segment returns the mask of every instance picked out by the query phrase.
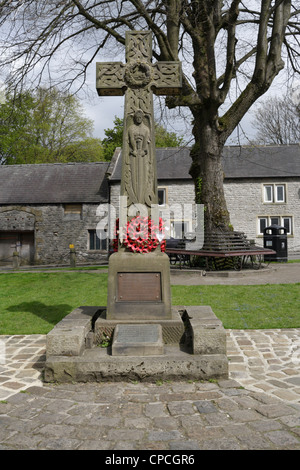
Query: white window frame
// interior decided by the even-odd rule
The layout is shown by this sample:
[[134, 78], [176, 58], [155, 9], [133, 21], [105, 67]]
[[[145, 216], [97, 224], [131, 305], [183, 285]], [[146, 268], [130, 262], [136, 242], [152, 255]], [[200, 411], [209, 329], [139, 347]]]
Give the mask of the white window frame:
[[158, 205], [160, 206], [158, 207], [162, 207], [166, 206], [167, 202], [167, 188], [165, 187], [158, 187], [158, 191], [162, 191], [163, 193], [163, 203]]
[[[271, 184], [264, 184], [263, 187], [263, 199], [264, 203], [273, 203], [273, 185]], [[267, 197], [268, 193], [267, 192], [267, 188], [270, 188], [271, 192], [271, 194], [270, 198]]]
[[[263, 184], [263, 203], [268, 204], [285, 204], [286, 202], [286, 195], [287, 193], [286, 188], [286, 184], [274, 184], [266, 183], [268, 184]], [[278, 197], [278, 192], [279, 188], [282, 188], [283, 197], [281, 198]], [[270, 190], [270, 194], [268, 198], [268, 195], [268, 189]]]
[[[274, 190], [275, 203], [285, 203], [286, 199], [286, 189], [284, 184], [276, 184]], [[279, 188], [283, 188], [283, 199], [279, 199], [278, 196], [278, 190]]]
[[277, 225], [284, 227], [284, 220], [287, 219], [289, 220], [289, 231], [287, 231], [287, 235], [289, 236], [293, 236], [293, 216], [277, 216], [270, 215], [266, 216], [258, 216], [257, 219], [257, 235], [258, 237], [263, 236], [263, 231], [261, 231], [261, 220], [265, 220], [266, 222], [266, 227], [270, 226], [271, 224], [271, 219], [277, 218], [279, 222], [279, 224]]
[[268, 227], [269, 223], [268, 225], [268, 217], [266, 216], [258, 216], [257, 221], [257, 232], [258, 236], [259, 236], [263, 235], [263, 231], [261, 229], [261, 221], [264, 220], [265, 220], [265, 227]]
[[287, 235], [293, 235], [293, 217], [291, 216], [283, 216], [281, 217], [282, 221], [281, 225], [284, 227], [285, 227], [284, 223], [284, 219], [288, 219], [289, 221], [289, 226], [290, 230], [288, 232], [287, 230]]

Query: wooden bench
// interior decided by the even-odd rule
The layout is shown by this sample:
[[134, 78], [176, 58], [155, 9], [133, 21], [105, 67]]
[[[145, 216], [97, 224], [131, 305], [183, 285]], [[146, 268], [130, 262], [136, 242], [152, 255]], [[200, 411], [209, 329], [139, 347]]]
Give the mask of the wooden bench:
[[[218, 233], [205, 237], [205, 241], [202, 249], [198, 250], [187, 249], [183, 246], [169, 247], [167, 242], [166, 253], [170, 256], [170, 260], [174, 259], [175, 256], [181, 267], [184, 264], [191, 264], [191, 256], [197, 256], [206, 258], [206, 269], [209, 270], [213, 268], [216, 269], [218, 264], [218, 259], [231, 258], [233, 268], [240, 270], [249, 260], [254, 268], [260, 268], [264, 255], [277, 253], [272, 250], [257, 246], [253, 242], [247, 238], [243, 232], [228, 232], [230, 233], [220, 234]], [[192, 242], [188, 244], [191, 246]]]

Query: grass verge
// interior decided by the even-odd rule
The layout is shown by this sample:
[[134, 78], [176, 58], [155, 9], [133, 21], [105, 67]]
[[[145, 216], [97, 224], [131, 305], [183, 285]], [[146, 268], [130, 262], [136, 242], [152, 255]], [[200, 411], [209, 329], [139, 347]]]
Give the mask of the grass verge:
[[[46, 334], [65, 316], [75, 308], [84, 305], [88, 306], [97, 305], [102, 306], [107, 304], [107, 274], [99, 272], [90, 273], [86, 271], [73, 271], [75, 272], [41, 273], [0, 273], [0, 335], [27, 334]], [[300, 283], [291, 284], [244, 286], [225, 286], [221, 285], [207, 286], [172, 286], [172, 305], [210, 305], [213, 311], [222, 322], [225, 328], [232, 329], [300, 328], [300, 312], [299, 297]]]

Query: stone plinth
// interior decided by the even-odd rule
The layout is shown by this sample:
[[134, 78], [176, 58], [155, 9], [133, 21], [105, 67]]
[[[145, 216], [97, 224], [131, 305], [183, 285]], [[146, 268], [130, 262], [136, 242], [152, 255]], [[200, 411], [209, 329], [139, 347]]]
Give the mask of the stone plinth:
[[118, 324], [127, 324], [131, 323], [138, 324], [160, 324], [162, 327], [162, 333], [164, 344], [179, 344], [182, 340], [184, 333], [184, 324], [181, 317], [182, 309], [179, 307], [172, 307], [171, 312], [171, 319], [155, 319], [146, 321], [141, 319], [139, 320], [135, 319], [129, 320], [124, 316], [122, 319], [114, 320], [107, 318], [107, 309], [103, 306], [101, 312], [95, 322], [94, 329], [94, 343], [100, 345], [104, 337], [112, 337], [114, 330]]
[[171, 306], [170, 279], [170, 269], [168, 256], [164, 253], [156, 252], [144, 254], [125, 252], [116, 252], [110, 256], [109, 262], [107, 318], [109, 320], [139, 320], [172, 319]]
[[[105, 332], [105, 324], [107, 320], [111, 333], [107, 336], [111, 336], [118, 323], [105, 319], [105, 313], [106, 307], [81, 307], [76, 309], [55, 326], [47, 336], [47, 354], [45, 368], [45, 382], [99, 381], [112, 380], [116, 381], [129, 380], [145, 380], [149, 381], [158, 379], [181, 380], [186, 379], [201, 380], [228, 378], [228, 361], [226, 355], [226, 334], [222, 324], [213, 313], [210, 307], [202, 306], [189, 307], [179, 306], [172, 309], [173, 320], [163, 320], [152, 324], [160, 325], [164, 339], [164, 351], [159, 355], [141, 355], [140, 351], [135, 355], [113, 355], [111, 347], [101, 348], [96, 336], [101, 332]], [[164, 330], [168, 332], [168, 328], [173, 325], [173, 332], [177, 330], [177, 341], [171, 335], [171, 345], [168, 341], [168, 335], [164, 335]], [[152, 323], [139, 321], [138, 326]], [[125, 325], [137, 323], [128, 321]], [[173, 315], [176, 310], [178, 315]]]

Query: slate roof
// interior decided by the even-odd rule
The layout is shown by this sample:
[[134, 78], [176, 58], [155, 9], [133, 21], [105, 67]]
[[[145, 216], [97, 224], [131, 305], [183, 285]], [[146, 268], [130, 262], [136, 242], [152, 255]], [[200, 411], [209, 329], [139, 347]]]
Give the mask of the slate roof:
[[45, 203], [49, 204], [54, 203], [93, 203], [108, 202], [108, 187], [107, 180], [105, 176], [109, 163], [103, 162], [93, 162], [91, 163], [41, 164], [7, 165], [0, 166], [0, 204], [41, 204]]
[[225, 147], [223, 155], [223, 166], [225, 174], [225, 178], [271, 178], [300, 177], [300, 144], [293, 145], [270, 146], [252, 147]]
[[[116, 149], [111, 163], [102, 162], [82, 163], [48, 164], [0, 165], [0, 204], [30, 204], [73, 203], [95, 203], [108, 202], [109, 198], [108, 183], [106, 176], [108, 173], [110, 181], [114, 182], [120, 181], [121, 175], [121, 149]], [[291, 145], [289, 146], [248, 147], [225, 147], [223, 157], [223, 166], [226, 179], [257, 178], [277, 178], [300, 177], [300, 145]], [[191, 164], [190, 149], [186, 147], [182, 148], [156, 148], [158, 180], [190, 180], [189, 169]]]
[[[226, 179], [235, 178], [251, 178], [296, 177], [300, 176], [300, 145], [252, 147], [225, 147], [223, 154], [223, 167]], [[191, 179], [189, 172], [191, 163], [190, 152], [190, 148], [185, 147], [183, 148], [156, 148], [158, 180], [180, 179]], [[121, 178], [121, 151], [115, 157], [115, 163], [114, 168], [111, 168], [111, 181], [119, 181]]]

